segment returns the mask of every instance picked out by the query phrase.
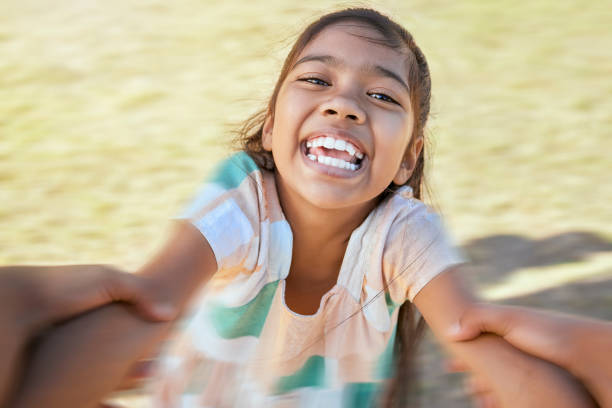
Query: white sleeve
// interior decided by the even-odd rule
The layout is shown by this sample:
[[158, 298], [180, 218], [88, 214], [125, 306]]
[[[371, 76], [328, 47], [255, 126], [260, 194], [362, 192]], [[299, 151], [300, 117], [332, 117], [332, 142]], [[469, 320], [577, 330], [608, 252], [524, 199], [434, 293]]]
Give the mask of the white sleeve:
[[245, 153], [239, 153], [222, 162], [212, 173], [193, 200], [177, 218], [188, 220], [204, 235], [211, 247], [216, 258], [219, 269], [228, 269], [238, 265], [250, 269], [255, 269], [257, 262], [259, 245], [260, 227], [261, 175], [252, 159]]
[[417, 201], [417, 206], [396, 219], [389, 231], [385, 245], [383, 273], [390, 289], [390, 293], [394, 301], [401, 303], [406, 299], [412, 301], [421, 289], [436, 276], [453, 265], [465, 262], [464, 258], [453, 245], [443, 226], [439, 215], [431, 211], [422, 203]]

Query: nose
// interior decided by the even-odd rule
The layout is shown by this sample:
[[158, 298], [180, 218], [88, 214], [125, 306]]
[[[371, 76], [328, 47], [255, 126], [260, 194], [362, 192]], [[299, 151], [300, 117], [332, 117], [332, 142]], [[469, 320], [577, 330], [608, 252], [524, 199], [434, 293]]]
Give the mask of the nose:
[[366, 112], [357, 104], [355, 100], [343, 95], [336, 95], [329, 100], [323, 103], [320, 107], [320, 111], [322, 115], [330, 118], [335, 117], [339, 119], [347, 119], [357, 124], [364, 124], [366, 117]]

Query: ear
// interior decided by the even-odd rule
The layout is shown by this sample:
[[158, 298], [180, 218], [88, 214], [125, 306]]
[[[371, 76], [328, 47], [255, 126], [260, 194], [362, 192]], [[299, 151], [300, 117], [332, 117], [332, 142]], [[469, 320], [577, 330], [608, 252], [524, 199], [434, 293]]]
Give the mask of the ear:
[[393, 180], [396, 185], [403, 185], [408, 181], [412, 174], [417, 163], [417, 161], [423, 147], [423, 136], [418, 136], [412, 140], [406, 152], [398, 170]]
[[272, 151], [272, 139], [273, 123], [274, 121], [272, 115], [268, 112], [265, 119], [262, 130], [262, 143], [264, 150], [268, 151]]

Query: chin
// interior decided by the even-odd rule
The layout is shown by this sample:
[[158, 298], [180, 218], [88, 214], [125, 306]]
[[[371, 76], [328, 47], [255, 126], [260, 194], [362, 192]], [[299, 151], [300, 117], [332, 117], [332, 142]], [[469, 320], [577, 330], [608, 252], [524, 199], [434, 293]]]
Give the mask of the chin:
[[370, 200], [359, 199], [359, 197], [352, 197], [339, 191], [321, 191], [318, 189], [314, 189], [314, 190], [303, 192], [302, 197], [312, 205], [318, 208], [326, 210], [335, 210], [344, 209], [360, 205], [363, 205]]

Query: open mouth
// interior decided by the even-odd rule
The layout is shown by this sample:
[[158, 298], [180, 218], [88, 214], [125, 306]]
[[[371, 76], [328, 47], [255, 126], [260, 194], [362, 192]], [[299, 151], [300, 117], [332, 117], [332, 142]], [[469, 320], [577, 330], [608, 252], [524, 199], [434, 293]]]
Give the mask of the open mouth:
[[306, 141], [306, 156], [311, 160], [329, 166], [352, 171], [358, 171], [361, 167], [364, 155], [357, 146], [350, 142], [345, 140], [336, 138], [329, 136], [319, 136]]

